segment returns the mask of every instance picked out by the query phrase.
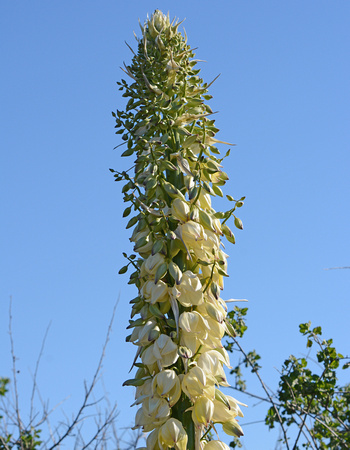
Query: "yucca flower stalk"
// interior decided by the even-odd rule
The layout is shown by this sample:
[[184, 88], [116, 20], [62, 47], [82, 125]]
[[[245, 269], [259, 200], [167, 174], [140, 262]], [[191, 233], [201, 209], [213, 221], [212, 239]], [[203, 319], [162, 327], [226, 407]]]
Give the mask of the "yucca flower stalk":
[[228, 386], [223, 366], [230, 367], [229, 357], [221, 341], [225, 334], [234, 335], [232, 325], [226, 320], [227, 306], [220, 296], [227, 273], [227, 256], [223, 250], [222, 236], [234, 244], [234, 236], [226, 222], [232, 217], [236, 227], [242, 229], [242, 222], [235, 215], [236, 209], [242, 206], [244, 198], [237, 200], [227, 195], [232, 206], [227, 212], [216, 212], [211, 205], [212, 197], [223, 196], [221, 188], [229, 177], [223, 171], [217, 143], [228, 144], [214, 138], [218, 131], [212, 118], [213, 111], [205, 102], [212, 97], [207, 94], [209, 85], [199, 78], [193, 51], [187, 43], [187, 38], [178, 31], [179, 24], [158, 10], [141, 26], [142, 36], [138, 41], [138, 48], [129, 66], [124, 64], [123, 70], [132, 80], [130, 85], [124, 80], [117, 83], [128, 99], [125, 111], [119, 111], [115, 114], [117, 134], [121, 134], [126, 148], [122, 156], [133, 156], [134, 164], [130, 170], [121, 172], [111, 169], [117, 181], [124, 180], [123, 193], [127, 204], [123, 217], [133, 214], [127, 225], [128, 229], [134, 227], [131, 240], [134, 244], [134, 254], [126, 255], [128, 262], [119, 272], [124, 274], [129, 266], [135, 268], [128, 283], [137, 285], [138, 294], [131, 302], [132, 310], [129, 328], [133, 332], [126, 339], [138, 347], [133, 365], [137, 367], [136, 376], [123, 384], [136, 386], [135, 404], [139, 406], [135, 420], [135, 427], [149, 433], [146, 448], [152, 450], [173, 448], [177, 450], [226, 449], [227, 445], [218, 440], [215, 424], [220, 423], [227, 434], [240, 437], [243, 433], [236, 419], [243, 416], [238, 401], [220, 391], [220, 386]]

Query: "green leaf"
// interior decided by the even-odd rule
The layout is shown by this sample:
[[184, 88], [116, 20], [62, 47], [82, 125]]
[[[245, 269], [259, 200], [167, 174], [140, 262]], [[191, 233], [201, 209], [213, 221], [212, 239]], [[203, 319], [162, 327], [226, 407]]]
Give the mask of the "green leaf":
[[128, 149], [121, 154], [122, 157], [130, 156], [134, 153], [134, 149], [132, 148], [130, 148]]
[[169, 272], [172, 277], [177, 285], [181, 282], [182, 277], [182, 273], [179, 267], [175, 262], [171, 261], [169, 263]]
[[123, 266], [121, 269], [120, 269], [118, 273], [121, 274], [122, 274], [126, 273], [128, 269], [128, 265]]
[[174, 164], [167, 160], [163, 160], [160, 165], [161, 171], [168, 170], [177, 171], [177, 167]]
[[156, 305], [150, 304], [149, 306], [149, 310], [152, 315], [160, 319], [164, 320], [165, 316], [164, 315]]
[[200, 210], [199, 211], [199, 216], [200, 224], [206, 228], [210, 230], [214, 231], [213, 224], [213, 222], [210, 216], [207, 212]]
[[154, 281], [156, 285], [160, 279], [167, 273], [168, 267], [167, 263], [163, 262], [158, 268], [155, 275], [155, 279]]
[[226, 277], [230, 276], [222, 269], [222, 268], [218, 267], [216, 268], [219, 274]]
[[196, 261], [199, 262], [197, 263], [204, 266], [208, 266], [212, 264], [212, 263], [206, 261], [200, 260]]
[[151, 177], [151, 179], [150, 177], [146, 183], [145, 187], [147, 191], [149, 191], [156, 187], [157, 185], [157, 178], [153, 177]]
[[190, 190], [188, 196], [189, 194], [189, 199], [190, 201], [196, 198], [196, 197], [198, 193], [198, 188], [195, 186], [193, 186]]
[[137, 240], [134, 247], [134, 251], [138, 251], [138, 249], [139, 249], [146, 245], [149, 241], [149, 236], [144, 236]]
[[194, 144], [197, 139], [198, 139], [198, 135], [193, 135], [191, 136], [190, 136], [186, 139], [184, 141], [181, 145], [182, 148], [185, 149]]
[[161, 240], [156, 240], [152, 248], [152, 255], [156, 255], [155, 254], [160, 252], [162, 250], [163, 246], [163, 241]]
[[213, 189], [210, 186], [206, 181], [203, 181], [202, 184], [204, 189], [209, 193], [213, 195], [214, 193]]
[[133, 386], [137, 387], [138, 386], [142, 386], [145, 382], [147, 380], [143, 379], [127, 379], [123, 384], [123, 386]]
[[217, 301], [219, 299], [220, 295], [220, 289], [216, 282], [212, 281], [210, 286], [212, 294], [213, 294]]
[[136, 217], [131, 218], [126, 226], [126, 229], [128, 229], [135, 225], [138, 222], [139, 218], [138, 216], [134, 216]]
[[223, 212], [216, 212], [215, 214], [214, 212], [214, 217], [220, 219], [226, 218], [225, 217], [225, 213]]
[[163, 183], [164, 188], [168, 195], [172, 198], [180, 197], [181, 199], [185, 200], [185, 198], [183, 194], [174, 186], [170, 183], [165, 181]]
[[127, 217], [131, 212], [132, 207], [130, 206], [126, 208], [123, 213], [123, 217]]

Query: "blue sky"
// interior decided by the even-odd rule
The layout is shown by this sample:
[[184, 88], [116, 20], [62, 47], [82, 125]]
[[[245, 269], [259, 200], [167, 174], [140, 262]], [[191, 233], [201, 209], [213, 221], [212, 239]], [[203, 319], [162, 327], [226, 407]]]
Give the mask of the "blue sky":
[[[0, 5], [0, 30], [2, 62], [0, 72], [0, 173], [2, 218], [0, 304], [0, 376], [10, 375], [11, 362], [7, 329], [9, 298], [13, 298], [13, 326], [24, 410], [35, 362], [46, 327], [51, 324], [38, 379], [42, 397], [53, 405], [70, 395], [62, 408], [69, 414], [78, 406], [83, 392], [83, 380], [92, 378], [115, 301], [120, 297], [114, 327], [104, 366], [104, 384], [111, 399], [118, 402], [120, 413], [117, 426], [124, 427], [132, 423], [133, 388], [121, 388], [133, 359], [134, 347], [124, 342], [130, 310], [128, 301], [137, 293], [118, 272], [123, 263], [122, 251], [131, 251], [121, 192], [108, 169], [129, 166], [114, 147], [121, 141], [115, 135], [111, 112], [124, 106], [115, 82], [124, 76], [119, 67], [133, 56], [124, 41], [135, 47], [133, 29], [139, 35], [138, 21], [158, 8], [185, 21], [188, 38], [202, 62], [202, 77], [208, 82], [222, 73], [210, 90], [220, 138], [236, 144], [224, 167], [230, 178], [226, 191], [236, 197], [247, 196], [241, 215], [245, 231], [236, 233], [236, 246], [228, 245], [230, 275], [222, 298], [249, 298], [248, 331], [243, 343], [247, 350], [254, 348], [262, 355], [263, 377], [271, 388], [276, 387], [277, 369], [292, 352], [298, 356], [306, 352], [303, 339], [298, 336], [298, 323], [310, 321], [323, 327], [325, 337], [333, 337], [339, 351], [349, 354], [349, 270], [324, 271], [328, 267], [350, 266], [349, 213], [350, 122], [349, 1], [223, 1], [219, 2], [151, 1], [11, 1]], [[259, 425], [245, 426], [244, 449], [274, 448], [275, 436]], [[242, 423], [262, 419], [263, 409], [245, 397], [238, 398], [251, 404]], [[249, 390], [258, 391], [252, 380]]]

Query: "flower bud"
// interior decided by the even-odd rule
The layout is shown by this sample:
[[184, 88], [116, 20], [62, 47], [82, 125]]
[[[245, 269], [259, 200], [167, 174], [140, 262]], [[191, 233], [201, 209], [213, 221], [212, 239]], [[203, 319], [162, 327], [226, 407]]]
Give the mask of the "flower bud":
[[226, 434], [233, 436], [240, 437], [244, 435], [243, 430], [235, 419], [233, 419], [228, 422], [226, 422], [222, 424], [223, 430]]

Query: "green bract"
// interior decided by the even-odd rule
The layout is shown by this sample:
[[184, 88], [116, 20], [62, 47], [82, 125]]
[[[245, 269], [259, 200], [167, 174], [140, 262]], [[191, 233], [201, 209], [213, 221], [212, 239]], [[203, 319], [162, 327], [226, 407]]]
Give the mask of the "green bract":
[[[135, 267], [129, 282], [138, 288], [138, 296], [132, 300], [132, 312], [129, 326], [133, 331], [127, 339], [138, 347], [135, 362], [139, 368], [134, 378], [124, 384], [136, 386], [136, 403], [139, 407], [134, 425], [150, 433], [146, 448], [202, 449], [208, 444], [208, 431], [220, 422], [230, 435], [243, 435], [235, 418], [242, 414], [234, 399], [228, 398], [217, 389], [220, 385], [228, 386], [223, 365], [229, 366], [229, 357], [221, 342], [225, 333], [234, 334], [233, 326], [226, 322], [227, 308], [220, 296], [227, 270], [226, 256], [221, 247], [221, 238], [225, 236], [234, 244], [234, 235], [226, 224], [232, 215], [235, 227], [243, 228], [242, 222], [233, 213], [242, 206], [244, 198], [236, 200], [230, 195], [231, 209], [225, 212], [216, 212], [211, 205], [211, 198], [222, 194], [221, 188], [229, 177], [222, 170], [222, 159], [216, 143], [228, 144], [214, 138], [217, 132], [210, 107], [204, 102], [212, 97], [206, 94], [209, 86], [200, 78], [193, 52], [186, 39], [178, 30], [178, 23], [156, 10], [141, 28], [143, 37], [138, 42], [138, 50], [129, 66], [124, 65], [124, 71], [132, 81], [130, 85], [124, 80], [118, 83], [128, 101], [125, 110], [115, 113], [117, 133], [122, 135], [124, 149], [121, 156], [132, 156], [134, 163], [131, 171], [120, 172], [112, 170], [117, 181], [124, 180], [124, 201], [129, 204], [123, 213], [123, 217], [131, 216], [126, 228], [133, 228], [131, 239], [136, 255], [126, 256], [129, 263], [121, 268], [120, 273], [126, 272], [129, 266]], [[216, 441], [210, 448], [225, 448], [225, 444]]]

